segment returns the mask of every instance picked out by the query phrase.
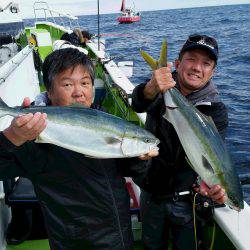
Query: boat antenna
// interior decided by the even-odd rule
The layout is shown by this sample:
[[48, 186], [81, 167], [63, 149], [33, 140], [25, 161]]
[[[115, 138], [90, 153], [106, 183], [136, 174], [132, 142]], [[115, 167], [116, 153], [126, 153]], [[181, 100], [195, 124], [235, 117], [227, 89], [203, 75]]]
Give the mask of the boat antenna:
[[100, 20], [99, 5], [99, 0], [97, 1], [98, 15], [98, 52], [100, 49]]

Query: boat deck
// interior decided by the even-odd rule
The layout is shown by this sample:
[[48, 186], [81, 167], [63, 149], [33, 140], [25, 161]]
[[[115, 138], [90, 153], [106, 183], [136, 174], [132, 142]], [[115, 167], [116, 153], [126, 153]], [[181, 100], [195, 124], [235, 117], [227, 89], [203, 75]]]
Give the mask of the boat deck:
[[[49, 245], [48, 240], [44, 239], [46, 240], [40, 240], [26, 241], [19, 245], [8, 245], [6, 249], [7, 250], [30, 250], [34, 249], [39, 250], [50, 250], [50, 249]], [[142, 248], [141, 242], [136, 242], [134, 246], [133, 250], [141, 250]]]
[[19, 245], [8, 245], [6, 249], [7, 250], [29, 250], [33, 249], [40, 250], [50, 250], [49, 244], [47, 239], [43, 240], [38, 240], [26, 241]]

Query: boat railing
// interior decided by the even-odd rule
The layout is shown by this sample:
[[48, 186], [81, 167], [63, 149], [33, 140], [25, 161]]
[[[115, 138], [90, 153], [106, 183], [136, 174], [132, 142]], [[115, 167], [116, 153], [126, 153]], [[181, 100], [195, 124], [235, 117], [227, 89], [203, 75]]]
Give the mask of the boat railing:
[[6, 81], [6, 80], [21, 63], [23, 63], [24, 59], [33, 51], [33, 47], [27, 46], [17, 54], [16, 53], [15, 57], [10, 60], [9, 61], [9, 62], [2, 66], [0, 72], [0, 85]]
[[[38, 19], [43, 19], [46, 21], [52, 20], [54, 22], [52, 23], [58, 24], [58, 20], [63, 27], [65, 27], [69, 26], [70, 29], [77, 28], [81, 27], [79, 26], [78, 17], [73, 16], [69, 14], [60, 12], [55, 10], [51, 9], [46, 1], [35, 1], [33, 5], [34, 14], [35, 20], [37, 23]], [[38, 17], [38, 12], [43, 13], [43, 15], [42, 17]], [[66, 23], [67, 21], [69, 24], [68, 26]]]

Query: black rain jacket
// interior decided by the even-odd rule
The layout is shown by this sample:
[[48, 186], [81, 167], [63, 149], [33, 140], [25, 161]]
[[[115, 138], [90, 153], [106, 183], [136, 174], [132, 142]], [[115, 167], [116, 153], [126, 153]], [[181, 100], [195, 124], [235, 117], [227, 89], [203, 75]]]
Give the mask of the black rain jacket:
[[[144, 91], [145, 84], [139, 84], [134, 90], [132, 96], [132, 108], [137, 112], [147, 112], [147, 117], [145, 127], [160, 139], [159, 150], [159, 155], [148, 161], [148, 170], [146, 175], [139, 180], [135, 178], [134, 181], [146, 191], [150, 193], [154, 196], [171, 195], [175, 192], [188, 191], [192, 189], [192, 184], [196, 182], [197, 175], [188, 164], [186, 160], [186, 156], [177, 134], [172, 124], [162, 117], [165, 112], [165, 106], [162, 94], [160, 94], [152, 101], [144, 98], [143, 89]], [[210, 81], [199, 91], [189, 94], [186, 98], [193, 104], [204, 114], [212, 118], [219, 132], [223, 139], [225, 138], [226, 130], [228, 123], [228, 119], [227, 110], [224, 104], [220, 101], [217, 90], [213, 83]], [[173, 77], [177, 82], [177, 73], [173, 72]]]
[[140, 171], [145, 172], [144, 163], [137, 158], [125, 159], [97, 159], [84, 157], [83, 155], [51, 144], [37, 144], [33, 142], [27, 142], [19, 147], [15, 146], [0, 132], [0, 180], [22, 176], [30, 179], [33, 184], [44, 214], [51, 249], [56, 250], [80, 250], [99, 249], [112, 250], [132, 249], [132, 236], [130, 215], [129, 211], [130, 205], [130, 200], [128, 192], [125, 186], [125, 179], [121, 176], [135, 176], [140, 175]]

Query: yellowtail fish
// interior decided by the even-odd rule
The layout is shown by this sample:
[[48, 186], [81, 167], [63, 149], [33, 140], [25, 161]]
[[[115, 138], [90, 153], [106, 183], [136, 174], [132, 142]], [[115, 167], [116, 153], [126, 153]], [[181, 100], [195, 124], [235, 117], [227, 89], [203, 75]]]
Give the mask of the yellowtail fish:
[[66, 107], [52, 106], [37, 106], [25, 108], [19, 107], [12, 108], [7, 106], [1, 99], [0, 102], [0, 118], [6, 115], [15, 116], [39, 112], [47, 114], [47, 125], [44, 131], [39, 136], [36, 141], [38, 143], [50, 143], [85, 155], [86, 156], [97, 158], [118, 158], [133, 157], [145, 154], [152, 150], [158, 150], [157, 146], [159, 141], [154, 135], [142, 128], [132, 123], [117, 117], [95, 109], [75, 106]]

